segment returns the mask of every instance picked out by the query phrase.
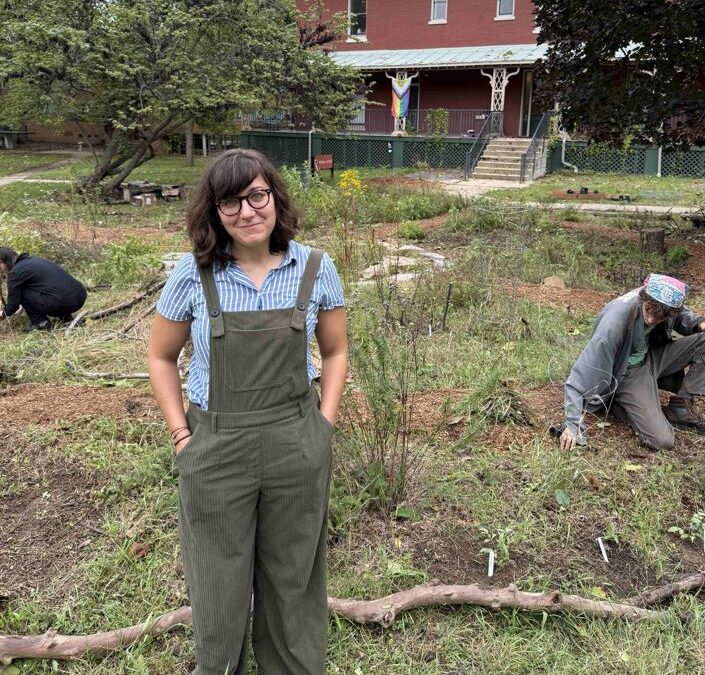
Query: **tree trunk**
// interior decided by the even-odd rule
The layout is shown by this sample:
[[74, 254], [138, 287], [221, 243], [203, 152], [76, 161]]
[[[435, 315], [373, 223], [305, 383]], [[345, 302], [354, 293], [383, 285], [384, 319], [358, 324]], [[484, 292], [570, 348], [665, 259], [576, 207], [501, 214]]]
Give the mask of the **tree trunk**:
[[[140, 131], [129, 139], [122, 130], [114, 130], [97, 165], [89, 176], [79, 178], [77, 182], [78, 188], [87, 192], [100, 186], [102, 195], [110, 195], [120, 183], [124, 181], [133, 170], [155, 156], [152, 144], [183, 124], [185, 120], [169, 116], [145, 130]], [[112, 178], [106, 182], [108, 177]]]
[[194, 166], [193, 147], [193, 124], [189, 123], [185, 134], [186, 138], [186, 164], [190, 167]]
[[645, 253], [653, 253], [661, 255], [665, 255], [665, 230], [662, 228], [649, 228], [641, 231], [641, 250]]

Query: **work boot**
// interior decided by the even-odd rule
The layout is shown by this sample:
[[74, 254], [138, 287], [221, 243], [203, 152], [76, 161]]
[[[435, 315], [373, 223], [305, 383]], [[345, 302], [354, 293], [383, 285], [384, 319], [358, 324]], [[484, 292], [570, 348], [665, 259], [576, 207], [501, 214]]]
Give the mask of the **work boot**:
[[51, 324], [49, 320], [46, 319], [38, 323], [32, 323], [29, 327], [28, 332], [51, 330]]
[[663, 412], [667, 419], [673, 426], [692, 430], [705, 435], [705, 420], [699, 416], [692, 406], [692, 401], [686, 398], [677, 396], [671, 396], [668, 406], [663, 408]]

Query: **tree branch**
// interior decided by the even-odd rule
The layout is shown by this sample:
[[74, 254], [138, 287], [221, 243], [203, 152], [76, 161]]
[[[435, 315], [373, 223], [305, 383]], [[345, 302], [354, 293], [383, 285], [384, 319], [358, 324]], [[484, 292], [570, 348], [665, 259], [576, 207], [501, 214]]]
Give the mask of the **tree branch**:
[[167, 283], [165, 279], [154, 284], [130, 300], [125, 301], [116, 305], [89, 313], [84, 311], [77, 315], [71, 323], [67, 327], [65, 332], [68, 336], [76, 325], [87, 319], [95, 320], [100, 319], [123, 310], [128, 309], [144, 299], [152, 295], [159, 290]]
[[[328, 608], [353, 622], [363, 624], [376, 623], [387, 629], [393, 624], [399, 612], [419, 607], [469, 604], [493, 609], [512, 608], [553, 613], [568, 612], [598, 618], [637, 620], [645, 619], [660, 620], [669, 616], [666, 611], [654, 611], [626, 603], [642, 598], [647, 603], [656, 602], [680, 593], [701, 588], [705, 580], [705, 575], [697, 574], [621, 602], [594, 600], [575, 595], [563, 594], [558, 590], [536, 593], [519, 591], [513, 583], [502, 589], [482, 589], [476, 585], [422, 585], [375, 600], [366, 601], [328, 597]], [[82, 636], [63, 636], [51, 630], [39, 636], [0, 636], [0, 664], [8, 665], [16, 658], [68, 659], [73, 660], [88, 654], [99, 655], [129, 645], [146, 636], [155, 636], [191, 622], [191, 607], [185, 606], [160, 616], [153, 622], [149, 620], [131, 627]]]

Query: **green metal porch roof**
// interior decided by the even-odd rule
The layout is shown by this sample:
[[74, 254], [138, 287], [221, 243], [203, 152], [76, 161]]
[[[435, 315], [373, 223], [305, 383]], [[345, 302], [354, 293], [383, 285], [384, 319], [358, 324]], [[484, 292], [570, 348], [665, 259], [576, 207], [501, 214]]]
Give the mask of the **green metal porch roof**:
[[416, 70], [433, 69], [466, 68], [497, 66], [512, 66], [532, 64], [546, 54], [547, 45], [518, 44], [514, 45], [482, 46], [446, 48], [386, 50], [331, 51], [330, 55], [338, 64], [356, 67], [364, 71], [372, 71], [392, 69], [412, 69]]

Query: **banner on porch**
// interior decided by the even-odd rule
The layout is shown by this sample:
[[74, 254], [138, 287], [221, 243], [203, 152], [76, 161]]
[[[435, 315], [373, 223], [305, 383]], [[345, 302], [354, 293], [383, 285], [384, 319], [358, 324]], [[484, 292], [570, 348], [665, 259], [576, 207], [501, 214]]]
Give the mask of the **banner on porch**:
[[405, 78], [391, 78], [392, 94], [392, 106], [391, 111], [392, 117], [399, 118], [403, 118], [407, 116], [410, 98], [410, 92], [412, 81], [411, 77]]

